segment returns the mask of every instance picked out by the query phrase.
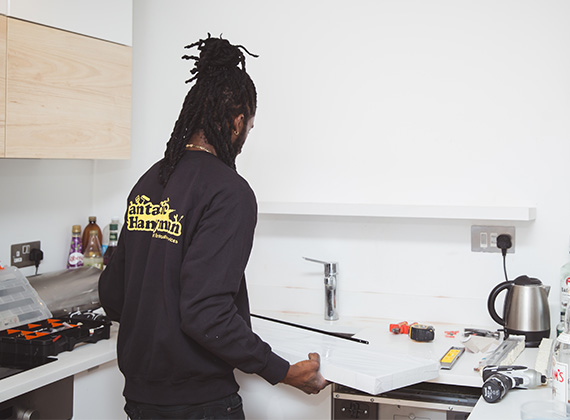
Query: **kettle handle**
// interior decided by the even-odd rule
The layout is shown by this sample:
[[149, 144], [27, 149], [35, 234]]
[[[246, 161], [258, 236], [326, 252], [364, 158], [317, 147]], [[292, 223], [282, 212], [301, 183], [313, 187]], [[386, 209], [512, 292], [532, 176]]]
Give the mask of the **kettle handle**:
[[502, 326], [506, 325], [504, 319], [499, 316], [496, 311], [495, 306], [495, 301], [498, 295], [501, 291], [505, 289], [510, 289], [514, 283], [511, 281], [505, 281], [505, 282], [498, 284], [491, 292], [488, 298], [487, 307], [488, 305], [488, 311], [493, 320]]

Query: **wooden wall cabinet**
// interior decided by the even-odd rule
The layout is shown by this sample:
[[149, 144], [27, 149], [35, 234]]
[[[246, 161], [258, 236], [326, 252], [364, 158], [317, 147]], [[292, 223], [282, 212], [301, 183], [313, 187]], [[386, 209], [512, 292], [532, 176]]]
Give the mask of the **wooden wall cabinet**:
[[5, 14], [10, 17], [72, 32], [125, 45], [132, 46], [133, 0], [0, 0], [0, 13]]
[[11, 158], [112, 159], [126, 159], [130, 157], [131, 92], [132, 79], [131, 47], [8, 17], [6, 35], [6, 85], [5, 134], [4, 157]]
[[5, 95], [6, 75], [6, 29], [7, 19], [5, 15], [0, 15], [0, 157], [5, 157], [5, 107], [6, 99]]

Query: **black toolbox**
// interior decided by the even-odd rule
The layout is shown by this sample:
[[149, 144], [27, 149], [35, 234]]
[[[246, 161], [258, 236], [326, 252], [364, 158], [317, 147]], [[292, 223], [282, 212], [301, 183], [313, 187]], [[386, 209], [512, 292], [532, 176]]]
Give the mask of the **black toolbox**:
[[0, 331], [0, 365], [4, 366], [19, 365], [37, 365], [45, 363], [51, 358], [65, 351], [71, 351], [79, 343], [94, 343], [100, 340], [109, 338], [111, 322], [102, 317], [95, 317], [95, 319], [90, 315], [80, 314], [69, 316], [47, 319]]

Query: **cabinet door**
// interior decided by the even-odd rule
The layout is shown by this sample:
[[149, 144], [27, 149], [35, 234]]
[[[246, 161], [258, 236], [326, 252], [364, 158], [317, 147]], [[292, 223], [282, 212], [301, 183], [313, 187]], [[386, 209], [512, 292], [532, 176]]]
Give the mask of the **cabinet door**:
[[[131, 0], [11, 0], [8, 16], [64, 30], [126, 45], [132, 46], [132, 15], [133, 5]], [[0, 0], [0, 14], [2, 9], [2, 1], [4, 4], [6, 10], [6, 0]]]
[[239, 393], [243, 400], [243, 409], [248, 420], [284, 419], [307, 420], [322, 420], [331, 419], [332, 395], [330, 386], [321, 391], [318, 395], [307, 395], [292, 387], [282, 384], [273, 386], [258, 376], [244, 373], [235, 369], [236, 379], [240, 386]]
[[0, 157], [5, 157], [5, 104], [6, 98], [5, 93], [6, 77], [6, 22], [7, 18], [3, 15], [0, 15]]
[[130, 157], [131, 69], [131, 48], [129, 47], [11, 18], [7, 20], [6, 120], [6, 157], [19, 158], [55, 158], [122, 159]]
[[73, 411], [73, 420], [105, 419], [106, 420], [125, 420], [127, 417], [123, 409], [125, 401], [122, 395], [124, 384], [124, 378], [118, 368], [116, 360], [113, 360], [90, 370], [79, 373], [74, 376]]

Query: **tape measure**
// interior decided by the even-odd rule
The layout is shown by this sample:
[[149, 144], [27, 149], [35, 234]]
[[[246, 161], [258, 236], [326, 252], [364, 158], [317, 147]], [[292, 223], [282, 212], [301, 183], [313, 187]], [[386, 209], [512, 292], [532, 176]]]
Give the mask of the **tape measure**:
[[413, 324], [409, 326], [409, 336], [412, 340], [420, 342], [426, 342], [433, 341], [435, 337], [435, 331], [433, 326], [424, 325], [420, 324]]

